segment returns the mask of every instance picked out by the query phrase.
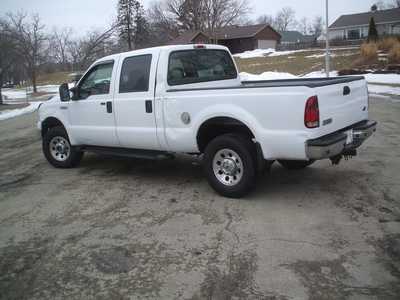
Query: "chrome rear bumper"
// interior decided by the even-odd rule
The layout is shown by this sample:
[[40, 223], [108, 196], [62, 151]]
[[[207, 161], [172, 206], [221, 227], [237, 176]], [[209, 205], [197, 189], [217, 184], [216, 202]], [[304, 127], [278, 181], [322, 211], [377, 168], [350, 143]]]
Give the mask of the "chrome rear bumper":
[[[350, 127], [342, 130], [338, 132], [319, 138], [306, 141], [306, 154], [309, 159], [316, 160], [334, 157], [341, 154], [346, 151], [355, 149], [361, 146], [365, 140], [369, 138], [376, 130], [377, 122], [367, 120]], [[346, 143], [348, 140], [348, 132], [352, 129], [352, 137], [350, 138], [351, 142], [350, 143]]]

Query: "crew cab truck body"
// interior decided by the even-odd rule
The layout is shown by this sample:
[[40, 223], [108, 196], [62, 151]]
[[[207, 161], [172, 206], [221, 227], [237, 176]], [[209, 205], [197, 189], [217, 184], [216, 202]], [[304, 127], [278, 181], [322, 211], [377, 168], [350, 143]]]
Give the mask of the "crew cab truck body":
[[204, 169], [211, 186], [220, 194], [231, 197], [241, 197], [252, 189], [257, 171], [276, 160], [289, 169], [306, 167], [316, 160], [329, 158], [336, 164], [343, 155], [355, 155], [355, 150], [375, 131], [376, 123], [368, 120], [368, 94], [366, 82], [363, 77], [347, 77], [279, 80], [248, 82], [241, 81], [235, 63], [226, 47], [215, 45], [186, 45], [151, 48], [108, 56], [95, 62], [71, 91], [65, 83], [60, 88], [60, 95], [40, 106], [38, 128], [42, 131], [44, 155], [55, 167], [71, 167], [77, 165], [85, 151], [150, 158], [167, 157], [174, 153], [204, 154]]

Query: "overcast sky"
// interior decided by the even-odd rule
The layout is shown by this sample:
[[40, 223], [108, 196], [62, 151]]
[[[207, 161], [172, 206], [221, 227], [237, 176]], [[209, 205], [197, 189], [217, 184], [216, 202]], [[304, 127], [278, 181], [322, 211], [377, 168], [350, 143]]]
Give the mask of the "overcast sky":
[[[71, 27], [77, 32], [85, 32], [91, 29], [104, 29], [115, 17], [117, 0], [14, 0], [0, 0], [0, 15], [4, 15], [7, 11], [15, 12], [23, 10], [29, 13], [38, 13], [49, 30], [53, 27]], [[268, 14], [273, 15], [282, 8], [286, 6], [292, 7], [296, 12], [297, 19], [304, 17], [312, 18], [315, 16], [325, 14], [325, 0], [249, 0], [253, 9], [251, 17], [255, 19], [257, 15]], [[330, 0], [330, 23], [342, 14], [347, 14], [368, 11], [373, 3], [377, 2], [377, 0]], [[153, 0], [142, 0], [143, 5], [147, 7]]]

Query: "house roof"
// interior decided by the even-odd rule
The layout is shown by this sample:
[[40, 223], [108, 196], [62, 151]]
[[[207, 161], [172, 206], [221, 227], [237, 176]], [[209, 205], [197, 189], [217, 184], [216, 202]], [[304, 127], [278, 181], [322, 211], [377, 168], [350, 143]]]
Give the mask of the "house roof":
[[281, 42], [291, 43], [304, 42], [311, 42], [315, 40], [316, 38], [315, 36], [309, 35], [304, 35], [298, 31], [283, 31], [278, 33], [282, 34], [281, 35]]
[[395, 9], [380, 10], [376, 11], [372, 11], [364, 13], [345, 15], [340, 16], [334, 23], [329, 26], [329, 28], [339, 28], [344, 27], [364, 25], [368, 25], [372, 16], [374, 19], [375, 23], [381, 23], [400, 22], [400, 8], [393, 8]]
[[[217, 30], [213, 35], [212, 39], [224, 40], [242, 38], [250, 38], [255, 36], [261, 31], [267, 28], [274, 32], [279, 39], [280, 34], [273, 29], [272, 27], [267, 24], [257, 24], [259, 25], [254, 25], [240, 26], [236, 25], [232, 26], [228, 26]], [[186, 31], [178, 36], [178, 37], [169, 42], [169, 44], [182, 44], [191, 43], [199, 34], [203, 34], [205, 36], [210, 38], [210, 35], [202, 31]]]
[[191, 43], [198, 35], [202, 34], [207, 37], [208, 37], [206, 34], [201, 31], [187, 31], [185, 32], [184, 32], [174, 39], [169, 42], [168, 44], [184, 44]]
[[256, 36], [258, 33], [266, 28], [268, 28], [276, 33], [277, 33], [278, 37], [280, 36], [272, 27], [267, 24], [256, 24], [258, 25], [237, 26], [239, 25], [228, 26], [220, 29], [216, 31], [215, 35], [215, 39], [216, 38], [220, 40], [228, 39], [245, 38], [250, 38]]

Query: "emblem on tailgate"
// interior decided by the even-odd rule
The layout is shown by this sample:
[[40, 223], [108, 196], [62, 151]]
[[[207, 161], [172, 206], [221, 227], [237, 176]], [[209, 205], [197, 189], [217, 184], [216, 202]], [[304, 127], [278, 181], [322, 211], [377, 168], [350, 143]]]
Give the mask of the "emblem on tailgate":
[[333, 119], [332, 118], [328, 118], [330, 119], [323, 120], [323, 126], [325, 126], [332, 123]]

